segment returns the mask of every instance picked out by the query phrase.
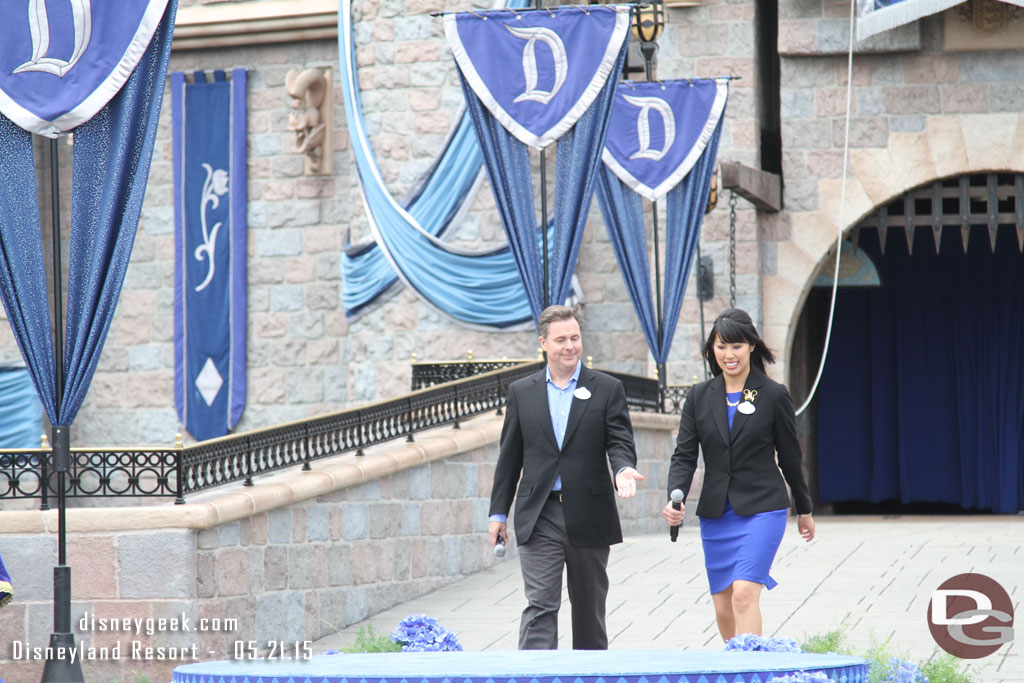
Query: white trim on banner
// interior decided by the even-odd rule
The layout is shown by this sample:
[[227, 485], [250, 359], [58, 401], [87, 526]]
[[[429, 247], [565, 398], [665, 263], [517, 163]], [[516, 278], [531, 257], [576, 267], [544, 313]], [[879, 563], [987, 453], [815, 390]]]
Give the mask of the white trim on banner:
[[543, 149], [555, 142], [570, 129], [590, 106], [601, 91], [611, 74], [612, 69], [631, 26], [631, 8], [612, 5], [589, 7], [587, 12], [610, 10], [617, 12], [616, 22], [609, 42], [600, 64], [590, 83], [573, 107], [553, 126], [541, 134], [535, 134], [521, 125], [497, 102], [476, 70], [459, 36], [457, 25], [457, 15], [453, 13], [444, 16], [444, 30], [457, 64], [470, 87], [499, 123], [524, 144], [537, 149]]
[[656, 201], [673, 189], [690, 171], [700, 158], [714, 134], [725, 109], [728, 95], [728, 79], [716, 79], [716, 94], [706, 122], [698, 139], [694, 144], [687, 155], [671, 175], [656, 187], [651, 188], [635, 177], [615, 159], [614, 155], [606, 147], [602, 151], [602, 161], [622, 182], [635, 192], [650, 201]]

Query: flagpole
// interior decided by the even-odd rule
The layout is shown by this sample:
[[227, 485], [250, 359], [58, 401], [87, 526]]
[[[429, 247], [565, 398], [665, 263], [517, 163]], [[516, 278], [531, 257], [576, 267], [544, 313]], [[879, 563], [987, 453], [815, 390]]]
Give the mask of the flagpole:
[[[549, 268], [548, 245], [547, 228], [548, 220], [547, 216], [546, 175], [546, 158], [545, 151], [542, 147], [539, 153], [540, 177], [541, 192], [540, 196], [541, 212], [542, 246], [543, 272], [543, 308], [547, 308], [550, 304], [549, 279]], [[543, 0], [535, 0], [535, 10], [543, 9]]]
[[[70, 449], [69, 426], [52, 426], [53, 470], [57, 476], [58, 518], [58, 565], [54, 567], [54, 624], [50, 639], [50, 648], [41, 679], [42, 683], [85, 683], [79, 656], [71, 654], [76, 647], [71, 622], [71, 570], [66, 561], [66, 498], [65, 494], [66, 476], [70, 469]], [[64, 393], [64, 358], [62, 286], [61, 239], [59, 189], [59, 157], [58, 140], [53, 137], [50, 142], [53, 282], [54, 322], [55, 388], [58, 421]], [[49, 486], [45, 480], [42, 486]]]
[[[648, 4], [637, 7], [634, 11], [633, 35], [641, 40], [640, 50], [645, 62], [646, 78], [648, 82], [653, 81], [653, 59], [658, 47], [656, 41], [664, 25], [664, 15], [663, 0], [651, 0]], [[657, 341], [659, 349], [663, 343], [662, 279], [660, 269], [660, 256], [658, 230], [658, 213], [657, 200], [652, 200], [652, 218], [655, 276]], [[660, 393], [663, 397], [667, 382], [665, 362], [657, 362], [657, 374]]]

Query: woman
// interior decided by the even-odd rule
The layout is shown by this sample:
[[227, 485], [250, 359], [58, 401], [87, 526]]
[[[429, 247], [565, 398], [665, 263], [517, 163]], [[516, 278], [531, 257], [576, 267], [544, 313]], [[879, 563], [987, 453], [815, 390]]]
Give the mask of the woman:
[[[765, 363], [773, 363], [775, 359], [757, 332], [749, 315], [740, 309], [727, 309], [716, 320], [702, 352], [715, 377], [693, 387], [684, 403], [676, 447], [669, 467], [668, 490], [688, 494], [697, 462], [699, 448], [703, 451], [705, 471], [697, 509], [709, 583], [721, 636], [727, 641], [739, 633], [763, 633], [759, 600], [763, 587], [773, 588], [777, 583], [768, 574], [783, 535], [790, 501], [786, 483], [795, 497], [799, 534], [809, 542], [815, 533], [811, 501], [802, 466], [802, 456], [795, 429], [795, 411], [787, 388], [765, 376]], [[680, 525], [685, 507], [676, 511], [670, 501], [662, 511], [669, 525]]]

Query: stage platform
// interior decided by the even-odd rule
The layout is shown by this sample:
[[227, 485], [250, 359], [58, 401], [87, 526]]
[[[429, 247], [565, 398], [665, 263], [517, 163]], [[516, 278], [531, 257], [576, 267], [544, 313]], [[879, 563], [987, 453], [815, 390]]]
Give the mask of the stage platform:
[[496, 651], [317, 655], [308, 660], [244, 661], [211, 661], [180, 666], [174, 670], [173, 683], [683, 683], [765, 683], [774, 676], [783, 676], [800, 671], [821, 671], [838, 683], [864, 683], [867, 679], [867, 665], [863, 658], [837, 655], [755, 652], [636, 650], [591, 651]]

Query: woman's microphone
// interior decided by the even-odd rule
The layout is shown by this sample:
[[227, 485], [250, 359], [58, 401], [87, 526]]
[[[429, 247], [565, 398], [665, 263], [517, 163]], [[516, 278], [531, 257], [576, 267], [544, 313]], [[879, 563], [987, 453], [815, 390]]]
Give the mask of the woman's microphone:
[[[684, 496], [682, 491], [679, 489], [674, 489], [670, 495], [673, 509], [680, 510]], [[678, 535], [680, 525], [674, 525], [670, 527], [670, 538], [671, 542], [676, 542]]]

